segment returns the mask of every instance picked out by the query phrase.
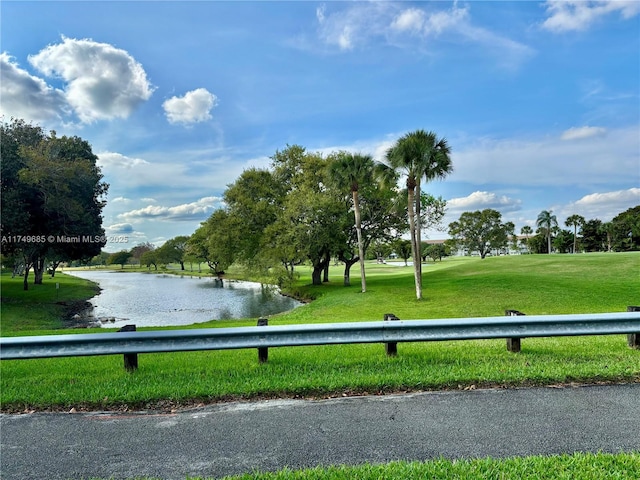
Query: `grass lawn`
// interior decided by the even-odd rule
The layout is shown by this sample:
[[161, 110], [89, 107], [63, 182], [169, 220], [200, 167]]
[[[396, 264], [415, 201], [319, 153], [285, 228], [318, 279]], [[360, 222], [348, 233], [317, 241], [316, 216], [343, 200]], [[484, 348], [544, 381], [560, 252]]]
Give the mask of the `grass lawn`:
[[[140, 369], [132, 374], [124, 372], [121, 356], [114, 356], [5, 361], [1, 362], [0, 397], [2, 411], [84, 408], [89, 409], [167, 407], [242, 398], [267, 398], [285, 396], [320, 397], [347, 394], [436, 389], [475, 388], [492, 385], [516, 386], [552, 384], [562, 382], [631, 382], [640, 380], [640, 351], [628, 349], [624, 336], [524, 339], [521, 354], [507, 353], [504, 340], [419, 343], [400, 344], [398, 357], [386, 357], [383, 345], [345, 345], [271, 349], [267, 364], [258, 364], [255, 350], [170, 353], [140, 355]], [[354, 275], [351, 288], [342, 287], [342, 272], [335, 266], [330, 284], [312, 287], [304, 274], [295, 288], [317, 300], [290, 312], [271, 317], [270, 324], [382, 320], [384, 313], [394, 313], [402, 319], [504, 315], [504, 309], [516, 309], [528, 314], [577, 313], [625, 311], [627, 306], [640, 304], [640, 253], [618, 254], [527, 256], [487, 258], [455, 258], [424, 266], [425, 299], [415, 300], [411, 267], [369, 264], [367, 294], [359, 293], [359, 279]], [[29, 324], [39, 326], [30, 315], [42, 322], [47, 309], [55, 305], [55, 284], [47, 278], [42, 286], [23, 293], [13, 285], [14, 279], [2, 276], [2, 313], [3, 335], [25, 334]], [[76, 299], [81, 288], [75, 279], [60, 275], [60, 298]], [[255, 319], [212, 322], [195, 326], [234, 326], [255, 324]], [[66, 331], [38, 330], [29, 334], [61, 333]], [[13, 306], [6, 315], [5, 304]]]
[[82, 279], [68, 275], [57, 273], [53, 279], [46, 275], [42, 285], [33, 285], [33, 273], [29, 277], [29, 291], [23, 291], [23, 277], [12, 278], [11, 273], [3, 271], [0, 277], [1, 286], [0, 321], [0, 335], [30, 335], [32, 331], [60, 329], [66, 325], [63, 319], [70, 309], [97, 294], [99, 290], [97, 285]]
[[640, 454], [586, 454], [578, 453], [573, 455], [535, 456], [525, 458], [458, 460], [441, 459], [427, 462], [393, 462], [382, 465], [373, 465], [325, 467], [303, 470], [285, 470], [273, 473], [259, 473], [230, 477], [225, 480], [335, 480], [342, 479], [367, 480], [390, 479], [420, 480], [424, 479], [517, 480], [525, 479], [550, 480], [566, 479], [575, 480], [635, 479], [640, 478]]
[[[441, 459], [423, 462], [412, 462], [400, 461], [374, 465], [370, 464], [351, 466], [335, 466], [298, 470], [285, 469], [277, 472], [262, 472], [226, 477], [222, 480], [369, 480], [392, 479], [415, 480], [431, 479], [490, 480], [520, 480], [525, 479], [548, 480], [637, 480], [640, 476], [640, 452], [610, 454], [606, 453], [583, 453], [515, 458], [496, 459], [492, 458], [455, 460]], [[187, 480], [210, 480], [202, 477], [187, 477]], [[159, 480], [149, 477], [136, 477], [137, 480]]]

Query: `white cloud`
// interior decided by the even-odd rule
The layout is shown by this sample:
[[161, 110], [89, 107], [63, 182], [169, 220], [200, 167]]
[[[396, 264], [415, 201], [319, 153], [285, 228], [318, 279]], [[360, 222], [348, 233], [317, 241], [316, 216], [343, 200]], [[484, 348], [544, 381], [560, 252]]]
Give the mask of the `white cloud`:
[[596, 204], [601, 204], [605, 203], [612, 204], [616, 204], [621, 206], [626, 205], [630, 202], [634, 204], [640, 202], [640, 188], [630, 188], [632, 189], [611, 192], [590, 194], [585, 196], [576, 202], [575, 205], [582, 206], [590, 206]]
[[174, 124], [178, 123], [187, 124], [203, 122], [212, 118], [210, 112], [216, 104], [217, 97], [203, 88], [199, 88], [188, 92], [182, 97], [173, 97], [165, 101], [163, 105], [168, 121]]
[[38, 77], [30, 75], [26, 70], [20, 68], [11, 56], [6, 53], [0, 53], [0, 113], [8, 117], [22, 118], [29, 121], [38, 122], [56, 119], [69, 110], [62, 91], [51, 87], [45, 81]]
[[97, 120], [120, 118], [127, 118], [137, 106], [150, 98], [153, 89], [142, 66], [128, 53], [109, 44], [96, 42], [90, 39], [73, 39], [62, 36], [62, 43], [48, 46], [35, 55], [29, 56], [29, 62], [46, 76], [58, 77], [67, 82], [65, 89], [65, 97], [83, 123], [91, 123]]
[[550, 0], [546, 2], [546, 6], [548, 17], [542, 24], [543, 28], [556, 32], [586, 30], [598, 19], [614, 12], [619, 12], [623, 19], [628, 19], [640, 14], [640, 3], [636, 0], [627, 1], [619, 0], [606, 0], [598, 1], [576, 0]]
[[[498, 55], [501, 65], [511, 67], [518, 64], [534, 52], [530, 47], [501, 36], [486, 29], [472, 24], [468, 6], [458, 7], [456, 3], [448, 10], [427, 11], [427, 9], [414, 7], [403, 9], [395, 2], [361, 2], [348, 4], [347, 8], [327, 14], [325, 6], [316, 12], [318, 23], [318, 35], [326, 45], [336, 47], [343, 52], [364, 46], [370, 42], [381, 39], [387, 43], [395, 45], [415, 45], [424, 46], [426, 40], [448, 34], [452, 37], [480, 45], [486, 50]], [[429, 8], [433, 8], [438, 3], [431, 3]]]
[[424, 26], [424, 33], [427, 34], [438, 35], [447, 30], [460, 28], [460, 26], [464, 27], [468, 27], [469, 15], [467, 6], [459, 9], [455, 3], [449, 11], [441, 11], [433, 13], [429, 15]]
[[481, 210], [489, 208], [497, 210], [501, 213], [520, 210], [522, 201], [511, 198], [505, 195], [498, 195], [494, 192], [482, 191], [476, 191], [465, 197], [454, 198], [447, 201], [447, 207], [450, 213], [468, 211]]
[[125, 197], [120, 196], [110, 200], [113, 203], [119, 203], [126, 204], [130, 203], [131, 200], [130, 199]]
[[222, 200], [220, 197], [204, 197], [195, 202], [169, 207], [152, 205], [120, 214], [117, 216], [127, 221], [146, 220], [150, 219], [166, 221], [184, 221], [205, 220], [215, 208], [221, 204]]
[[110, 225], [105, 227], [105, 232], [109, 235], [116, 235], [120, 234], [122, 235], [134, 233], [134, 229], [131, 223], [120, 223], [116, 224]]
[[156, 203], [157, 201], [156, 199], [148, 197], [144, 197], [146, 198], [141, 198], [140, 200], [145, 203]]
[[415, 8], [410, 8], [403, 11], [395, 17], [391, 24], [391, 28], [399, 31], [420, 32], [424, 27], [426, 14], [423, 10]]
[[630, 208], [640, 205], [640, 188], [630, 188], [630, 189], [600, 193], [593, 193], [585, 196], [576, 201], [557, 209], [558, 217], [567, 217], [573, 214], [578, 214], [583, 216], [587, 219], [597, 218], [603, 221], [609, 221], [618, 214]]
[[560, 136], [549, 138], [484, 139], [464, 146], [460, 150], [453, 149], [451, 156], [455, 170], [448, 180], [466, 182], [478, 185], [485, 184], [501, 184], [519, 186], [541, 186], [602, 185], [609, 182], [626, 184], [631, 179], [638, 179], [640, 140], [638, 125], [625, 128], [609, 129], [606, 136], [599, 135], [584, 137], [578, 142], [563, 140]]
[[574, 140], [583, 139], [596, 136], [602, 136], [606, 134], [606, 129], [601, 127], [595, 127], [586, 126], [582, 127], [577, 127], [571, 128], [563, 132], [561, 136], [561, 140]]
[[111, 152], [102, 152], [97, 154], [98, 158], [99, 158], [98, 162], [100, 166], [105, 167], [115, 167], [129, 169], [141, 165], [147, 165], [150, 163], [142, 159], [128, 157], [119, 153]]

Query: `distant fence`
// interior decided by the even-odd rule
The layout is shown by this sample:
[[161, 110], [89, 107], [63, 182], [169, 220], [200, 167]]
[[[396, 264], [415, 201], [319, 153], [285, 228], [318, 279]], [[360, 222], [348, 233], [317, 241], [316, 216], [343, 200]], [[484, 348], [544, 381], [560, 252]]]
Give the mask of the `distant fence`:
[[384, 314], [384, 321], [268, 326], [267, 319], [260, 319], [256, 327], [218, 328], [181, 330], [135, 331], [135, 325], [125, 326], [120, 332], [105, 333], [10, 337], [0, 338], [0, 360], [124, 354], [125, 368], [132, 371], [138, 367], [137, 354], [148, 353], [257, 348], [259, 361], [264, 363], [268, 358], [268, 348], [275, 347], [370, 343], [384, 343], [387, 355], [397, 355], [397, 343], [505, 338], [508, 351], [520, 352], [522, 338], [569, 336], [626, 334], [630, 348], [640, 348], [640, 307], [628, 307], [627, 312], [592, 314], [546, 315], [527, 316], [516, 310], [507, 310], [503, 317], [482, 317], [458, 319], [418, 320], [401, 320], [392, 314]]

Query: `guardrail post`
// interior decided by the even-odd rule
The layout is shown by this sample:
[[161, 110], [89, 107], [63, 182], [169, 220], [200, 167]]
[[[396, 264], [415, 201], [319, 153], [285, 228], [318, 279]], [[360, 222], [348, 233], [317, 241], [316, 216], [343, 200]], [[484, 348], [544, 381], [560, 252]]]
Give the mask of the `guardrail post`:
[[[627, 335], [628, 344], [629, 348], [640, 349], [640, 332], [635, 333]], [[628, 306], [627, 309], [628, 312], [636, 312], [640, 311], [640, 306]]]
[[[516, 337], [514, 338], [507, 338], [506, 341], [507, 350], [514, 353], [519, 353], [521, 350], [521, 338]], [[505, 310], [505, 316], [520, 316], [525, 314], [517, 310]]]
[[[126, 371], [132, 372], [138, 369], [138, 353], [130, 353], [128, 354], [124, 354], [124, 367]], [[136, 324], [129, 324], [131, 325], [126, 325], [119, 329], [118, 332], [132, 332], [136, 331]]]
[[[268, 347], [258, 347], [258, 357], [259, 363], [263, 363], [267, 362], [268, 358]], [[259, 318], [257, 322], [257, 326], [268, 326], [268, 319], [264, 318]]]
[[[397, 342], [389, 342], [385, 343], [385, 350], [387, 355], [390, 356], [396, 356], [397, 354]], [[384, 314], [384, 316], [383, 320], [386, 321], [396, 321], [400, 319], [393, 314], [391, 313], [387, 313], [389, 314]]]

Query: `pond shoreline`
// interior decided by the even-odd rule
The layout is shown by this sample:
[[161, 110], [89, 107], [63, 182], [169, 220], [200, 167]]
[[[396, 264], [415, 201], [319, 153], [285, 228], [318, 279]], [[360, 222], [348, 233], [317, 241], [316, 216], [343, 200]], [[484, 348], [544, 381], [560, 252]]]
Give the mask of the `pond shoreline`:
[[[187, 271], [152, 271], [101, 269], [66, 269], [63, 273], [90, 281], [101, 286], [101, 296], [94, 296], [86, 301], [70, 304], [65, 307], [64, 322], [68, 328], [119, 328], [129, 324], [135, 324], [139, 327], [177, 327], [216, 321], [267, 317], [291, 310], [303, 304], [293, 296], [282, 292], [278, 287], [253, 281], [230, 278], [221, 279], [211, 274], [200, 275]], [[114, 273], [129, 273], [122, 276]]]

